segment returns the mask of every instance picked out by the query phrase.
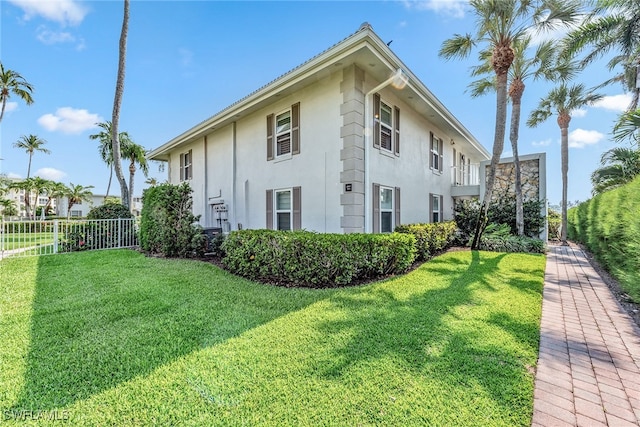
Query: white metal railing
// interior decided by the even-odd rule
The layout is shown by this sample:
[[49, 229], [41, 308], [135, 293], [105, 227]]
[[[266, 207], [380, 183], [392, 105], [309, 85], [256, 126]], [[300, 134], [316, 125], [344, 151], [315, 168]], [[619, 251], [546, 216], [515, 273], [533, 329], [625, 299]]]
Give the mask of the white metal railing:
[[479, 185], [480, 179], [479, 181], [480, 164], [465, 164], [460, 166], [451, 166], [451, 181], [453, 186], [462, 186]]
[[0, 259], [9, 256], [23, 256], [44, 255], [87, 250], [94, 250], [124, 248], [134, 247], [138, 245], [138, 228], [137, 219], [74, 220], [12, 221], [1, 221], [0, 234]]

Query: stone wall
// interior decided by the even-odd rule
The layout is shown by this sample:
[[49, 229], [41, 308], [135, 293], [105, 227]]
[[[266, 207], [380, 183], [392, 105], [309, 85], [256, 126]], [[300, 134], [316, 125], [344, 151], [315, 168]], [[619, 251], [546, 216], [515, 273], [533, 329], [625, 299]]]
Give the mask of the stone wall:
[[[540, 200], [540, 160], [536, 158], [537, 159], [521, 160], [521, 176], [523, 199], [525, 202], [531, 200]], [[513, 162], [499, 163], [496, 173], [494, 190], [492, 194], [492, 201], [505, 196], [515, 198], [515, 166]]]

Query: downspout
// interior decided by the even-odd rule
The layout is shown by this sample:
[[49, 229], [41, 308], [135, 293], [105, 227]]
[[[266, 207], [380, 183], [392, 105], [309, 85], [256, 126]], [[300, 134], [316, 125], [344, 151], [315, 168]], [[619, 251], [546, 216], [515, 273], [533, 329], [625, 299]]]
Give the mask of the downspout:
[[237, 171], [236, 166], [237, 149], [236, 130], [237, 122], [234, 121], [232, 124], [232, 170], [232, 204], [230, 209], [232, 210], [232, 226], [234, 223], [237, 227], [237, 216], [236, 212], [237, 202], [237, 194], [236, 183], [237, 179], [236, 175]]
[[372, 124], [371, 103], [370, 99], [372, 95], [390, 84], [397, 82], [399, 86], [406, 83], [408, 78], [399, 67], [391, 77], [369, 91], [365, 95], [364, 122], [365, 126], [364, 133], [364, 189], [365, 197], [364, 203], [365, 233], [372, 232], [371, 198], [371, 187], [369, 167], [369, 153], [374, 126]]
[[[204, 219], [205, 227], [209, 227], [211, 225], [210, 221], [210, 217], [208, 199], [208, 183], [207, 160], [207, 136], [205, 135], [203, 139], [204, 163], [204, 180], [203, 191]], [[192, 161], [193, 164], [193, 158]]]

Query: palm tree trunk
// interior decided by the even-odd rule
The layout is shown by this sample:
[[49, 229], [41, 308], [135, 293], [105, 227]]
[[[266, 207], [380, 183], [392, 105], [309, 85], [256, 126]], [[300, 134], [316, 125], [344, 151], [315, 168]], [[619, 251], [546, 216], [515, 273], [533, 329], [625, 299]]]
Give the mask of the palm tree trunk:
[[124, 88], [125, 69], [126, 61], [126, 44], [128, 31], [129, 13], [129, 0], [124, 0], [124, 14], [120, 40], [119, 45], [119, 62], [114, 102], [112, 118], [112, 125], [111, 130], [112, 142], [113, 162], [117, 178], [119, 182], [121, 190], [121, 199], [123, 204], [129, 209], [129, 197], [127, 185], [122, 169], [120, 144], [118, 136], [118, 126], [120, 110]]
[[5, 110], [6, 106], [6, 102], [7, 97], [5, 96], [3, 96], [2, 99], [2, 106], [0, 112], [0, 122], [1, 122], [4, 115]]
[[524, 84], [520, 81], [514, 81], [510, 91], [512, 102], [512, 111], [510, 127], [510, 140], [512, 148], [514, 161], [515, 181], [516, 209], [516, 225], [517, 233], [520, 237], [524, 235], [524, 223], [523, 200], [521, 177], [521, 168], [518, 151], [519, 128], [521, 109], [521, 100], [524, 89]]
[[33, 152], [30, 152], [29, 155], [28, 170], [26, 179], [27, 177], [27, 180], [30, 176], [30, 172], [31, 164], [32, 160]]
[[561, 216], [561, 240], [563, 245], [567, 245], [567, 228], [568, 224], [567, 215], [567, 200], [568, 178], [568, 128], [561, 128], [561, 159], [562, 181], [562, 193]]
[[567, 114], [560, 114], [558, 117], [558, 121], [561, 131], [561, 164], [562, 186], [561, 220], [561, 241], [563, 245], [567, 245], [567, 229], [568, 225], [567, 214], [567, 200], [568, 178], [568, 128], [571, 117]]
[[507, 71], [503, 73], [497, 74], [496, 89], [496, 117], [494, 139], [491, 162], [487, 175], [485, 192], [478, 218], [476, 224], [476, 228], [471, 248], [475, 250], [479, 247], [482, 234], [486, 225], [488, 218], [488, 211], [491, 201], [497, 168], [504, 146], [504, 141], [506, 126], [507, 83]]
[[136, 170], [135, 166], [134, 159], [132, 159], [129, 168], [130, 175], [129, 178], [129, 209], [132, 214], [133, 212], [133, 196], [134, 182], [134, 178]]
[[110, 175], [109, 177], [108, 184], [105, 196], [105, 202], [109, 195], [110, 189], [110, 188], [112, 180], [114, 168], [112, 163], [110, 170]]

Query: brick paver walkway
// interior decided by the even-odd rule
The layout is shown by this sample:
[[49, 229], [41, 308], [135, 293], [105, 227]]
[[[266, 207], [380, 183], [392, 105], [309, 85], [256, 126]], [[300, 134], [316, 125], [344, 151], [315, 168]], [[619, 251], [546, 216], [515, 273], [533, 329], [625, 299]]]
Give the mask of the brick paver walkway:
[[640, 330], [615, 299], [602, 279], [590, 265], [583, 251], [575, 245], [567, 246], [551, 245], [547, 257], [542, 310], [540, 349], [535, 382], [534, 407], [532, 426], [538, 427], [565, 426], [612, 426], [619, 427], [640, 425]]

